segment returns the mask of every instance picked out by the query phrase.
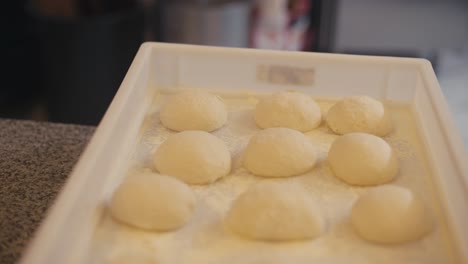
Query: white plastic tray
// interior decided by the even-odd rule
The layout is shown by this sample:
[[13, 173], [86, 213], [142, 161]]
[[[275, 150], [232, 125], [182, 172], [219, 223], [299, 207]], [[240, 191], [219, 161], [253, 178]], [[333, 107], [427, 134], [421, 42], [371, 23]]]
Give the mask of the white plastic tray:
[[140, 128], [152, 102], [157, 89], [169, 90], [182, 87], [202, 88], [235, 93], [240, 91], [271, 92], [288, 88], [321, 97], [337, 97], [365, 94], [381, 99], [411, 105], [424, 146], [433, 181], [436, 185], [438, 198], [445, 216], [457, 261], [462, 264], [468, 261], [468, 206], [464, 203], [468, 201], [467, 166], [463, 161], [464, 155], [463, 145], [451, 118], [430, 63], [420, 59], [415, 59], [268, 51], [152, 43], [144, 43], [140, 49], [108, 111], [61, 193], [22, 259], [20, 263], [85, 263], [97, 223], [101, 219], [106, 189], [119, 183], [125, 175], [128, 158], [139, 137]]

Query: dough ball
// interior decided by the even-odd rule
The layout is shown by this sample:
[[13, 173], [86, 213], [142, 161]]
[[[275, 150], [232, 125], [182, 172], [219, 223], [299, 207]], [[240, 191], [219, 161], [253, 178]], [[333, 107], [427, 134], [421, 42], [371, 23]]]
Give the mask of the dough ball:
[[155, 154], [154, 159], [155, 166], [160, 173], [176, 177], [189, 184], [205, 184], [213, 182], [218, 179], [229, 174], [231, 167], [231, 156], [227, 147], [223, 141], [215, 136], [203, 131], [185, 131], [170, 136], [167, 140], [160, 145]]
[[304, 132], [309, 131], [320, 125], [321, 121], [321, 112], [320, 108], [314, 100], [309, 96], [301, 93], [289, 92], [280, 92], [270, 95], [263, 99], [256, 105], [255, 114], [255, 119], [258, 126], [262, 128], [281, 127], [285, 127]]
[[332, 170], [337, 177], [349, 184], [365, 186], [387, 183], [395, 178], [399, 169], [398, 160], [395, 153], [386, 141], [376, 136], [363, 133], [351, 133], [340, 137], [333, 142], [328, 153], [328, 160]]
[[340, 135], [356, 132], [368, 133], [380, 136], [384, 136], [390, 132], [392, 127], [390, 117], [383, 104], [379, 101], [367, 96], [351, 96], [340, 101], [331, 107], [327, 113], [326, 118], [327, 123], [331, 130]]
[[134, 252], [130, 253], [115, 255], [109, 258], [104, 262], [107, 264], [157, 264], [160, 262], [151, 256], [147, 254], [143, 254], [133, 253]]
[[356, 232], [363, 238], [372, 242], [385, 243], [400, 243], [419, 239], [429, 232], [432, 228], [432, 222], [422, 202], [409, 190], [405, 188], [391, 185], [387, 185], [370, 189], [367, 193], [361, 196], [353, 206], [351, 217], [351, 223]]
[[235, 200], [226, 217], [225, 224], [230, 230], [240, 235], [251, 239], [260, 240], [278, 241], [306, 239], [314, 238], [318, 236], [324, 231], [326, 224], [316, 200], [304, 188], [297, 184], [263, 181], [252, 186]]
[[223, 126], [227, 120], [227, 114], [225, 105], [221, 99], [217, 96], [206, 92], [193, 90], [186, 90], [188, 91], [183, 91], [169, 97], [167, 101], [162, 106], [160, 112], [160, 119], [162, 124], [167, 128], [177, 131], [194, 130], [213, 131]]
[[243, 163], [245, 168], [253, 174], [260, 176], [271, 177], [285, 177], [297, 175], [304, 173], [312, 169], [316, 162], [316, 150], [312, 142], [302, 133], [288, 128], [268, 128], [257, 133], [251, 138], [245, 150]]
[[111, 213], [114, 218], [123, 223], [136, 227], [144, 229], [165, 231], [180, 228], [188, 222], [195, 210], [195, 197], [191, 189], [182, 182], [172, 177], [151, 173], [143, 173], [128, 178], [120, 185], [114, 193], [111, 201], [110, 208]]

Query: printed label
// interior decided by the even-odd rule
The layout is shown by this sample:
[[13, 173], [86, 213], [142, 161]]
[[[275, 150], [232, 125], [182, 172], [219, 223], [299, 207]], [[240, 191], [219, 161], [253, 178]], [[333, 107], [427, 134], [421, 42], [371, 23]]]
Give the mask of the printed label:
[[271, 65], [257, 65], [257, 81], [259, 81], [274, 84], [286, 85], [307, 86], [313, 85], [315, 77], [315, 70], [312, 68], [302, 68], [289, 66]]

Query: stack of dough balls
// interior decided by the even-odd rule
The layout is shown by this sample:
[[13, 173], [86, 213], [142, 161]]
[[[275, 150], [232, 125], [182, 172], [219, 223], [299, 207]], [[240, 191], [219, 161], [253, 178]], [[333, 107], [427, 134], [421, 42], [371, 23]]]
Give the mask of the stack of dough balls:
[[231, 167], [231, 156], [227, 147], [223, 141], [210, 133], [202, 131], [184, 131], [170, 136], [166, 141], [162, 143], [156, 151], [154, 157], [154, 163], [156, 168], [160, 173], [176, 177], [189, 184], [206, 184], [211, 183], [220, 178], [229, 174]]
[[267, 181], [263, 181], [252, 186], [235, 200], [225, 219], [225, 226], [232, 231], [244, 237], [257, 240], [279, 241], [292, 240], [309, 239], [317, 237], [325, 230], [326, 224], [316, 200], [304, 188], [299, 185]]
[[316, 163], [317, 155], [316, 150], [312, 142], [302, 133], [288, 128], [269, 128], [259, 132], [252, 137], [249, 142], [244, 153], [243, 160], [244, 167], [250, 172], [255, 175], [269, 177], [287, 177], [302, 174], [312, 169]]
[[326, 116], [326, 121], [331, 130], [338, 134], [342, 135], [355, 132], [360, 132], [373, 134], [379, 136], [383, 136], [389, 133], [392, 128], [390, 116], [381, 102], [370, 97], [366, 96], [351, 96], [338, 102], [329, 109]]
[[320, 108], [316, 102], [309, 96], [301, 93], [289, 92], [279, 92], [267, 96], [260, 100], [255, 109], [255, 120], [258, 126], [262, 128], [283, 127], [289, 128], [303, 132], [309, 131], [320, 125], [322, 117]]
[[110, 212], [115, 219], [123, 223], [142, 229], [164, 231], [177, 229], [186, 224], [194, 213], [195, 207], [195, 197], [192, 191], [187, 185], [173, 177], [146, 172], [141, 174], [129, 176], [117, 189], [114, 193], [110, 205]]
[[399, 169], [398, 160], [394, 152], [387, 142], [380, 138], [370, 134], [360, 133], [351, 133], [340, 137], [333, 142], [328, 153], [328, 160], [332, 170], [337, 177], [349, 184], [362, 186], [377, 185], [389, 182], [395, 178]]
[[414, 240], [420, 239], [432, 229], [432, 221], [420, 199], [414, 195], [411, 191], [405, 188], [390, 185], [372, 188], [366, 194], [362, 195], [354, 205], [352, 210], [351, 219], [352, 226], [361, 237], [369, 241], [387, 244], [401, 243]]
[[200, 130], [210, 132], [220, 128], [227, 122], [227, 113], [225, 103], [217, 96], [206, 92], [195, 90], [186, 90], [170, 96], [162, 106], [160, 112], [160, 118], [161, 122], [165, 127], [175, 131], [196, 130]]

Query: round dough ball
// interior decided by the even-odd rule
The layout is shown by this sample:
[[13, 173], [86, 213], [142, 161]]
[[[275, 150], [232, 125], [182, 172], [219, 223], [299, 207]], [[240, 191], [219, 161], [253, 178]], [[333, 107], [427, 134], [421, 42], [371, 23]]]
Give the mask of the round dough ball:
[[268, 128], [257, 133], [251, 138], [245, 150], [243, 163], [245, 168], [253, 174], [260, 176], [271, 177], [285, 177], [297, 175], [304, 173], [312, 169], [316, 162], [317, 157], [316, 150], [312, 142], [302, 133], [288, 128]]
[[281, 127], [285, 127], [304, 132], [309, 131], [320, 125], [321, 121], [321, 112], [320, 108], [314, 100], [309, 96], [301, 93], [289, 92], [280, 92], [268, 96], [260, 101], [256, 106], [255, 113], [255, 120], [258, 126], [262, 128]]
[[376, 136], [363, 133], [351, 133], [340, 137], [333, 142], [328, 153], [328, 160], [332, 170], [337, 177], [349, 184], [365, 186], [387, 183], [395, 178], [399, 169], [398, 160], [395, 153], [386, 141]]
[[110, 212], [115, 219], [123, 223], [139, 228], [151, 230], [159, 230], [163, 231], [176, 229], [181, 227], [187, 223], [193, 214], [195, 209], [195, 197], [191, 189], [182, 182], [172, 177], [151, 173], [143, 173], [128, 178], [120, 185], [114, 193], [110, 205]]
[[405, 188], [390, 185], [376, 187], [370, 190], [359, 198], [353, 207], [351, 217], [351, 223], [356, 232], [364, 239], [374, 242], [391, 244], [392, 243], [400, 243], [420, 239], [432, 229], [432, 222], [422, 202], [409, 190]]
[[193, 90], [186, 90], [188, 91], [183, 91], [169, 97], [167, 101], [162, 106], [160, 112], [160, 119], [162, 124], [167, 128], [177, 131], [194, 130], [213, 131], [223, 126], [227, 120], [227, 114], [225, 105], [221, 99], [217, 96], [206, 92]]
[[160, 145], [155, 154], [154, 159], [155, 167], [160, 173], [176, 177], [189, 184], [206, 184], [211, 183], [220, 178], [229, 174], [231, 167], [231, 156], [227, 147], [223, 141], [212, 134], [202, 131], [185, 131], [170, 136], [167, 140]]
[[113, 256], [109, 258], [104, 262], [107, 264], [158, 264], [159, 262], [148, 254], [126, 253], [128, 254], [124, 254]]
[[392, 128], [390, 117], [383, 104], [379, 101], [367, 96], [351, 96], [338, 102], [329, 109], [326, 116], [326, 121], [331, 130], [340, 135], [356, 132], [368, 133], [380, 136], [384, 136], [390, 132]]
[[232, 231], [240, 235], [251, 239], [260, 240], [278, 241], [308, 239], [317, 237], [324, 231], [326, 224], [319, 206], [316, 200], [302, 187], [296, 184], [281, 183], [277, 182], [264, 181], [256, 184], [240, 195], [233, 203], [225, 219], [225, 225]]

